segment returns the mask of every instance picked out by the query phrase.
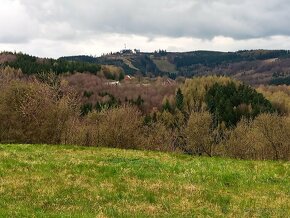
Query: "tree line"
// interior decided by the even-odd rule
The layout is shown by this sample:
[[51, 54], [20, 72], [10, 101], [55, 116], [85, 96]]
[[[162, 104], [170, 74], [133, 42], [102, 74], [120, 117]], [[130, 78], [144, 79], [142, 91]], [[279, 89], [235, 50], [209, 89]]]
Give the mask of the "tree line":
[[101, 66], [99, 64], [86, 62], [76, 61], [67, 61], [61, 58], [56, 60], [57, 59], [47, 58], [43, 59], [33, 56], [21, 53], [10, 53], [16, 56], [15, 60], [3, 63], [2, 65], [7, 66], [9, 66], [16, 69], [21, 69], [24, 74], [31, 75], [36, 74], [53, 72], [57, 74], [60, 74], [78, 72], [82, 73], [85, 72], [89, 72], [95, 74], [101, 70]]
[[188, 53], [175, 57], [174, 62], [178, 68], [191, 66], [194, 65], [203, 65], [212, 67], [223, 64], [227, 64], [237, 62], [247, 61], [264, 60], [276, 58], [290, 58], [290, 53], [286, 50], [275, 50], [271, 51], [263, 50], [256, 50], [248, 51], [244, 51], [232, 52], [221, 52], [203, 51], [199, 51]]

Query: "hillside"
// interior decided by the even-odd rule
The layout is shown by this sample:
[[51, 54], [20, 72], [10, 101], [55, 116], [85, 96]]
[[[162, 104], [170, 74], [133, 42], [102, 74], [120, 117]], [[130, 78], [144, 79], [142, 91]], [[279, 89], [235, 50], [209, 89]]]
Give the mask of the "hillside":
[[224, 75], [233, 77], [252, 85], [267, 84], [289, 84], [290, 72], [290, 54], [288, 50], [249, 50], [234, 52], [199, 51], [187, 52], [167, 52], [162, 50], [151, 53], [145, 53], [137, 51], [126, 50], [121, 52], [107, 54], [100, 57], [84, 56], [86, 55], [62, 57], [57, 59], [45, 58], [40, 58], [20, 53], [4, 52], [0, 53], [0, 65], [9, 66], [15, 68], [20, 68], [24, 74], [35, 74], [51, 72], [55, 72], [59, 74], [79, 72], [81, 73], [86, 72], [96, 74], [101, 71], [101, 66], [112, 66], [121, 69], [123, 73], [129, 75], [150, 77], [167, 76], [172, 79], [179, 77], [186, 77], [212, 75]]
[[273, 83], [274, 84], [283, 84], [289, 82], [290, 68], [290, 55], [289, 51], [283, 50], [256, 50], [232, 52], [199, 51], [187, 52], [172, 52], [160, 51], [153, 53], [138, 53], [128, 50], [129, 51], [109, 54], [97, 58], [85, 56], [64, 57], [60, 59], [68, 60], [79, 61], [109, 65], [114, 65], [122, 68], [126, 73], [132, 75], [141, 73], [145, 76], [162, 76], [166, 75], [173, 79], [179, 76], [189, 77], [196, 76], [213, 75], [211, 74], [231, 76], [252, 85]]
[[2, 66], [6, 67], [7, 66], [17, 69], [21, 69], [22, 73], [29, 75], [45, 73], [46, 74], [52, 72], [57, 74], [61, 74], [79, 72], [81, 73], [88, 72], [95, 74], [101, 69], [101, 66], [95, 63], [89, 63], [85, 61], [69, 61], [61, 59], [45, 58], [41, 58], [22, 53], [2, 52], [0, 55], [0, 67]]
[[70, 146], [21, 145], [0, 145], [0, 217], [7, 217], [129, 217], [202, 217], [287, 217], [290, 212], [290, 180], [290, 162], [252, 161], [245, 161], [216, 158], [196, 158], [184, 155], [162, 153], [100, 148], [90, 148]]

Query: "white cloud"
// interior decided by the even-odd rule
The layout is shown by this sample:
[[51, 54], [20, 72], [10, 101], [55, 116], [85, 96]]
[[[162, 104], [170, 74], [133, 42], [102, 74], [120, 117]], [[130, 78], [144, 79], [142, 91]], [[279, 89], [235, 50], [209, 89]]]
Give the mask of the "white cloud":
[[124, 48], [124, 44], [126, 43], [128, 47], [133, 49], [136, 48], [141, 49], [141, 51], [153, 51], [159, 49], [165, 49], [168, 51], [175, 51], [180, 52], [184, 51], [203, 50], [230, 51], [234, 51], [246, 49], [290, 49], [290, 36], [276, 36], [265, 38], [235, 40], [232, 38], [220, 36], [215, 37], [211, 40], [186, 37], [175, 38], [165, 37], [157, 37], [152, 40], [148, 37], [137, 35], [109, 34], [102, 34], [104, 35], [93, 36], [82, 41], [74, 40], [63, 41], [57, 40], [58, 41], [43, 39], [34, 40], [26, 43], [16, 44], [0, 44], [0, 50], [20, 51], [34, 55], [44, 57], [54, 57], [56, 58], [62, 56], [86, 54], [87, 55], [99, 55], [106, 53], [118, 51]]

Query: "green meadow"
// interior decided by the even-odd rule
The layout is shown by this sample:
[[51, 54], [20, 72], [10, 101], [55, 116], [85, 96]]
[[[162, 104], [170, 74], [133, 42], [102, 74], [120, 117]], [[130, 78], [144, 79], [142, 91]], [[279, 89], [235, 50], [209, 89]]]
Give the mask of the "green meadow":
[[195, 157], [185, 155], [144, 151], [140, 151], [68, 146], [30, 145], [0, 145], [0, 217], [290, 217], [290, 162], [260, 161], [251, 161], [217, 158]]

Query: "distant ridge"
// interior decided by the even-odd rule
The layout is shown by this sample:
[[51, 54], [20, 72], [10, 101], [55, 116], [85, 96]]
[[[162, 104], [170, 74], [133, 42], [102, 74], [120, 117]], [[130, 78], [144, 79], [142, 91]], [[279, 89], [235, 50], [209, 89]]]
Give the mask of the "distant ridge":
[[144, 76], [154, 77], [157, 76], [167, 76], [175, 80], [179, 76], [188, 77], [214, 74], [231, 76], [253, 85], [258, 84], [267, 84], [271, 83], [278, 78], [280, 84], [283, 84], [284, 78], [290, 77], [290, 54], [289, 50], [261, 50], [243, 50], [235, 52], [206, 51], [174, 52], [169, 52], [162, 50], [151, 53], [145, 53], [141, 52], [137, 53], [132, 52], [126, 53], [118, 52], [96, 57], [82, 55], [78, 56], [62, 57], [61, 59], [69, 61], [76, 61], [101, 64], [102, 65], [114, 65], [122, 68], [126, 74], [134, 75], [140, 73]]
[[83, 55], [61, 57], [57, 59], [45, 58], [40, 58], [20, 53], [4, 52], [0, 53], [0, 65], [5, 66], [9, 66], [22, 69], [25, 74], [36, 74], [42, 72], [48, 72], [52, 71], [58, 73], [88, 72], [96, 74], [100, 69], [102, 65], [112, 65], [121, 68], [126, 75], [140, 75], [149, 77], [166, 76], [172, 79], [179, 77], [187, 77], [207, 75], [224, 75], [233, 77], [252, 85], [265, 84], [289, 84], [290, 70], [290, 54], [289, 50], [243, 50], [235, 52], [206, 51], [174, 52], [169, 52], [162, 50], [150, 53], [137, 50], [129, 50], [108, 54], [98, 57]]

